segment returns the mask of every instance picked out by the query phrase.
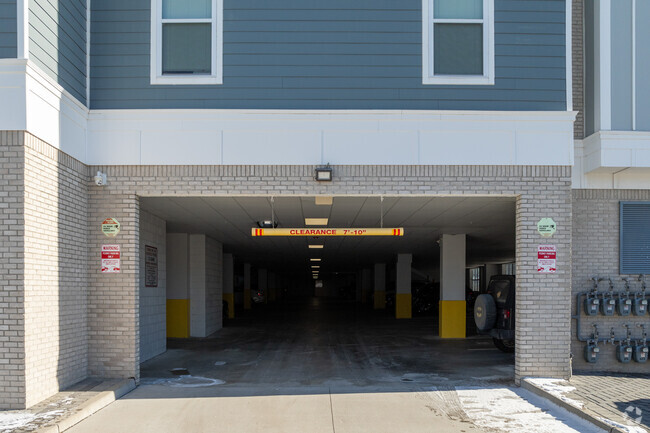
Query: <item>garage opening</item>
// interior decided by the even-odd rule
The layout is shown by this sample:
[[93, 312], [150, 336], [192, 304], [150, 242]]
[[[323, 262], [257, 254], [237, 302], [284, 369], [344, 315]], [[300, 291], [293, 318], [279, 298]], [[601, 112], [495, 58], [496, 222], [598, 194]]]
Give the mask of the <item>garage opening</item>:
[[[309, 369], [312, 376], [315, 359], [322, 377], [346, 377], [360, 365], [353, 368], [349, 358], [360, 357], [371, 371], [396, 365], [422, 364], [415, 370], [428, 372], [441, 371], [462, 374], [462, 367], [486, 368], [483, 374], [512, 371], [513, 357], [496, 349], [490, 336], [481, 334], [475, 325], [474, 304], [495, 276], [514, 276], [515, 246], [515, 197], [503, 196], [422, 197], [414, 196], [237, 196], [229, 197], [140, 197], [140, 235], [141, 267], [140, 320], [140, 359], [152, 370], [168, 368], [153, 358], [171, 348], [181, 348], [186, 353], [217, 346], [239, 351], [241, 364], [252, 362], [273, 343], [285, 352], [272, 358], [293, 356], [291, 372], [278, 363], [274, 380], [292, 380], [297, 370]], [[290, 229], [402, 229], [401, 236], [369, 236], [364, 234], [339, 236], [254, 236], [256, 229]], [[346, 362], [332, 362], [337, 356]], [[258, 380], [269, 380], [260, 373]]]

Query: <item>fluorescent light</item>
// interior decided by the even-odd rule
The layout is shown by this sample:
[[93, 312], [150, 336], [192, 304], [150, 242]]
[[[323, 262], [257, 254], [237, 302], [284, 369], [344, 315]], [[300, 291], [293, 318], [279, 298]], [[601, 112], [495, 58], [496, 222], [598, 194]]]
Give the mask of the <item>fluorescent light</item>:
[[311, 268], [314, 269], [318, 269], [321, 267], [317, 265], [312, 265]]
[[315, 262], [319, 262], [323, 259], [319, 258], [310, 258], [310, 261]]
[[310, 226], [326, 226], [328, 223], [328, 218], [305, 218], [305, 225]]
[[316, 196], [315, 199], [315, 204], [318, 205], [332, 205], [333, 203], [333, 197], [331, 196]]
[[309, 247], [307, 248], [312, 249], [320, 249], [324, 248], [324, 245], [320, 244], [311, 244], [307, 246]]

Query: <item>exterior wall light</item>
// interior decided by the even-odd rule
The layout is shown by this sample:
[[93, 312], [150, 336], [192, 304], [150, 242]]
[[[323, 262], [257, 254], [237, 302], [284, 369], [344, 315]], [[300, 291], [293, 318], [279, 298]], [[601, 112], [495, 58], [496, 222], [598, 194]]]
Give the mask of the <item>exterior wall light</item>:
[[276, 221], [268, 220], [265, 220], [261, 221], [257, 221], [256, 224], [257, 224], [259, 228], [277, 228], [278, 224], [278, 222]]
[[332, 181], [332, 169], [329, 165], [329, 164], [325, 167], [317, 167], [315, 170], [315, 174], [314, 179], [317, 181], [321, 182], [325, 182]]

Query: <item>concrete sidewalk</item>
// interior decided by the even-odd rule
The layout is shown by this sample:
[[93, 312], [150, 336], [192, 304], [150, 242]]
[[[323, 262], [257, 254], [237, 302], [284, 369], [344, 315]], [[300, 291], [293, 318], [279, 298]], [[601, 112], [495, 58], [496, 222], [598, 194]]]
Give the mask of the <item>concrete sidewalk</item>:
[[124, 380], [120, 379], [111, 380], [87, 379], [49, 398], [26, 410], [16, 411], [0, 411], [0, 432], [25, 433], [58, 433], [66, 430], [133, 390], [136, 386], [133, 379]]
[[575, 375], [568, 381], [546, 379], [528, 378], [521, 382], [523, 387], [548, 398], [565, 408], [594, 423], [613, 432], [640, 433], [646, 431], [650, 432], [650, 375], [633, 375], [609, 373], [585, 373]]

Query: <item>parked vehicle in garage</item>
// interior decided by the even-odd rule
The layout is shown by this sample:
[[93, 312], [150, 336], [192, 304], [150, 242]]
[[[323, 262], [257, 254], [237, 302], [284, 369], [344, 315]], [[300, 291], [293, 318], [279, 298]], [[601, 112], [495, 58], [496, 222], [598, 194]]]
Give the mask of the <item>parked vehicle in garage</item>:
[[511, 275], [496, 275], [491, 278], [487, 288], [486, 292], [477, 297], [474, 306], [474, 318], [477, 329], [479, 333], [492, 336], [495, 346], [502, 351], [510, 353], [515, 351], [515, 277]]

